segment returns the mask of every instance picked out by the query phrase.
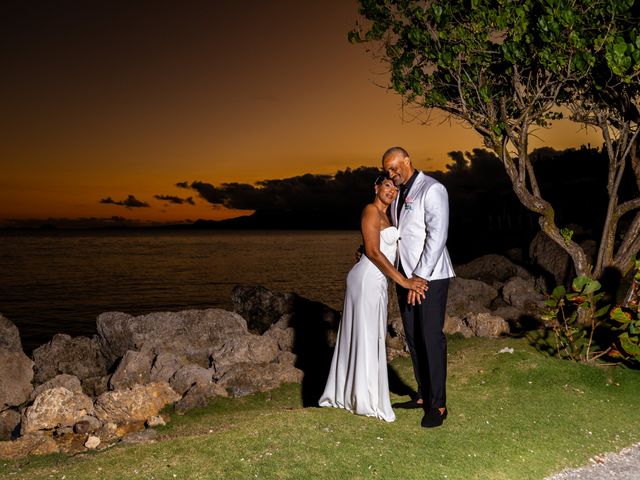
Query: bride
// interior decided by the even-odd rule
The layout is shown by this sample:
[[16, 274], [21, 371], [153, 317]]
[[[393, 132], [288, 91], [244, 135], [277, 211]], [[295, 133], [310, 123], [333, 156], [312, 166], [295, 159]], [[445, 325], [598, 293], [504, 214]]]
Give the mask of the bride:
[[398, 230], [391, 225], [387, 212], [389, 206], [397, 194], [397, 188], [389, 178], [379, 177], [375, 183], [375, 200], [364, 208], [361, 218], [361, 231], [364, 243], [364, 254], [348, 274], [343, 313], [328, 379], [323, 393], [319, 401], [320, 406], [343, 408], [357, 414], [376, 417], [389, 422], [395, 420], [389, 397], [385, 340], [387, 325], [387, 311], [388, 297], [387, 276], [404, 288], [416, 291], [422, 299], [427, 286], [424, 280], [417, 278], [408, 279], [392, 266], [397, 252]]

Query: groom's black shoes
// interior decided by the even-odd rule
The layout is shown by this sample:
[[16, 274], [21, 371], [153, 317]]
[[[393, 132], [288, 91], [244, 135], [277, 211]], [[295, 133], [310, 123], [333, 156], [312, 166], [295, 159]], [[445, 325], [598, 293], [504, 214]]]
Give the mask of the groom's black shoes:
[[411, 400], [403, 402], [397, 402], [392, 404], [393, 409], [394, 408], [401, 409], [415, 409], [422, 408], [424, 407], [423, 403], [418, 403], [417, 400], [411, 399]]
[[426, 412], [421, 422], [421, 426], [427, 428], [431, 428], [443, 425], [443, 420], [447, 418], [448, 412], [446, 407], [442, 414], [438, 408], [429, 408]]

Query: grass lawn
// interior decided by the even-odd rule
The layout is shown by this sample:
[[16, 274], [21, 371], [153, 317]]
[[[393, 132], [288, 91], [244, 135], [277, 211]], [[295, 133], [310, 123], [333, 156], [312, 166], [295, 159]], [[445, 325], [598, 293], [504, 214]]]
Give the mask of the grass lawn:
[[[301, 408], [300, 385], [286, 385], [273, 392], [235, 399], [217, 399], [204, 409], [194, 410], [183, 416], [173, 415], [171, 423], [160, 429], [161, 441], [146, 445], [117, 445], [103, 452], [69, 456], [55, 455], [0, 463], [0, 477], [11, 479], [252, 479], [256, 478], [283, 479], [538, 479], [569, 466], [584, 465], [594, 454], [618, 450], [640, 440], [640, 371], [608, 367], [590, 367], [552, 358], [535, 350], [526, 339], [467, 339], [452, 338], [449, 343], [448, 418], [442, 428], [424, 429], [419, 426], [422, 412], [417, 410], [397, 411], [397, 421], [391, 424], [331, 408]], [[402, 357], [394, 361], [391, 366], [407, 384], [414, 386], [410, 360]], [[514, 354], [497, 352], [504, 347], [514, 348]], [[392, 401], [406, 399], [392, 394]]]

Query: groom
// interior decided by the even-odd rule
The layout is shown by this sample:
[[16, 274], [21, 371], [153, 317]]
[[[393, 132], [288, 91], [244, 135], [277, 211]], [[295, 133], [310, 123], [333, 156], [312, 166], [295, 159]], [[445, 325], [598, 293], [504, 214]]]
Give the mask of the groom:
[[420, 425], [427, 428], [440, 426], [447, 416], [446, 397], [447, 343], [443, 331], [449, 279], [455, 276], [446, 246], [449, 213], [447, 192], [442, 184], [414, 168], [406, 150], [400, 147], [391, 147], [383, 154], [382, 165], [388, 176], [400, 190], [390, 209], [392, 223], [399, 229], [398, 256], [398, 269], [408, 277], [415, 276], [428, 280], [428, 290], [424, 299], [418, 298], [415, 292], [397, 286], [398, 300], [407, 342], [418, 387], [417, 398], [408, 401], [394, 404], [395, 408], [423, 408], [425, 413]]

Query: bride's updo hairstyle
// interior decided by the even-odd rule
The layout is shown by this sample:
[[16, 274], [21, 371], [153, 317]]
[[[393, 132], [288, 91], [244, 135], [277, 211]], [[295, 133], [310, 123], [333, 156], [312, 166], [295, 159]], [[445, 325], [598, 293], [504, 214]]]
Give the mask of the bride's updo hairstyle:
[[381, 174], [376, 177], [374, 184], [374, 186], [378, 186], [382, 184], [384, 181], [384, 180], [388, 179], [387, 175], [385, 174]]

